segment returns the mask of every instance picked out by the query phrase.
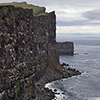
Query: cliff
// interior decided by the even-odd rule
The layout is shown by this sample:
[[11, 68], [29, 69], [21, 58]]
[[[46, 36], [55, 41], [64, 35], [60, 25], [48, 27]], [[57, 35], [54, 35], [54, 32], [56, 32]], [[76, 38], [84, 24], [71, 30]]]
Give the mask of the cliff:
[[[46, 16], [37, 16], [33, 17], [33, 10], [18, 8], [13, 7], [15, 6], [1, 6], [0, 9], [0, 70], [1, 74], [0, 79], [0, 90], [1, 96], [0, 94], [1, 100], [8, 100], [8, 98], [14, 100], [14, 96], [16, 100], [20, 92], [19, 91], [20, 89], [24, 90], [26, 87], [30, 86], [31, 82], [31, 78], [34, 77], [33, 80], [35, 81], [39, 79], [39, 77], [43, 75], [48, 64], [48, 60], [47, 58], [52, 55], [55, 55], [55, 48], [54, 50], [53, 45], [55, 42], [55, 16], [54, 12], [51, 13]], [[27, 97], [31, 97], [30, 95]], [[35, 74], [39, 73], [38, 74], [38, 75]]]
[[57, 42], [55, 46], [57, 50], [57, 53], [60, 55], [73, 55], [74, 53], [74, 46], [73, 42]]
[[37, 16], [33, 16], [34, 14], [32, 13], [34, 13], [32, 9], [24, 9], [19, 7], [9, 6], [0, 6], [0, 100], [52, 100], [50, 99], [54, 97], [54, 95], [52, 92], [48, 90], [43, 87], [45, 83], [58, 79], [69, 76], [79, 74], [70, 70], [71, 71], [67, 71], [59, 65], [59, 58], [56, 51], [55, 46], [54, 46], [56, 42], [56, 19], [55, 12], [39, 14]]

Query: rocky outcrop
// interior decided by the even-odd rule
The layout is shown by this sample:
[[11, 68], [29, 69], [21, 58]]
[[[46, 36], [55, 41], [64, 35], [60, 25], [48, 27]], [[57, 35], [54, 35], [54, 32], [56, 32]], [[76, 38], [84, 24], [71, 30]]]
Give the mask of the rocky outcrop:
[[73, 55], [74, 53], [74, 46], [73, 42], [57, 42], [55, 46], [57, 50], [57, 53], [60, 55]]

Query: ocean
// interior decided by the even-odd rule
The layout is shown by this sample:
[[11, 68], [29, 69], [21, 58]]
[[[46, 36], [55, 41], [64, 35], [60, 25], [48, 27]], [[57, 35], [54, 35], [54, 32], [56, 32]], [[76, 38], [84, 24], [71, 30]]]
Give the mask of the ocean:
[[57, 41], [62, 42], [66, 41], [70, 41], [74, 42], [74, 51], [75, 55], [73, 56], [68, 56], [64, 55], [60, 56], [60, 63], [64, 63], [69, 64], [71, 68], [74, 68], [82, 72], [82, 74], [78, 76], [74, 76], [70, 78], [60, 80], [56, 81], [55, 81], [51, 83], [46, 84], [46, 87], [48, 87], [54, 91], [54, 89], [57, 89], [57, 93], [55, 99], [53, 100], [100, 100], [100, 37], [67, 37], [63, 38], [59, 37]]

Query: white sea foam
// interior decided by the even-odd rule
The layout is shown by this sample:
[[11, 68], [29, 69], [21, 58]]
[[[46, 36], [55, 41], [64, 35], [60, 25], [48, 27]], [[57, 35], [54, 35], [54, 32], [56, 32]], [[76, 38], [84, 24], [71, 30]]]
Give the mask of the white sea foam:
[[[48, 88], [52, 90], [55, 94], [55, 98], [51, 100], [65, 100], [69, 97], [66, 92], [65, 92], [60, 89], [53, 87], [54, 82], [52, 82], [47, 84], [46, 83], [45, 88]], [[55, 90], [56, 88], [56, 92]]]
[[100, 100], [100, 97], [92, 97], [87, 100]]

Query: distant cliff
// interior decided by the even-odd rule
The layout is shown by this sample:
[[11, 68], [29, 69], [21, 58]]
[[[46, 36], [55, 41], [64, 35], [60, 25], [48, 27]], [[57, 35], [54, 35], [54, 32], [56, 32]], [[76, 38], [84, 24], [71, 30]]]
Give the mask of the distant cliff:
[[55, 46], [59, 55], [73, 55], [74, 53], [74, 46], [73, 42], [57, 42]]

